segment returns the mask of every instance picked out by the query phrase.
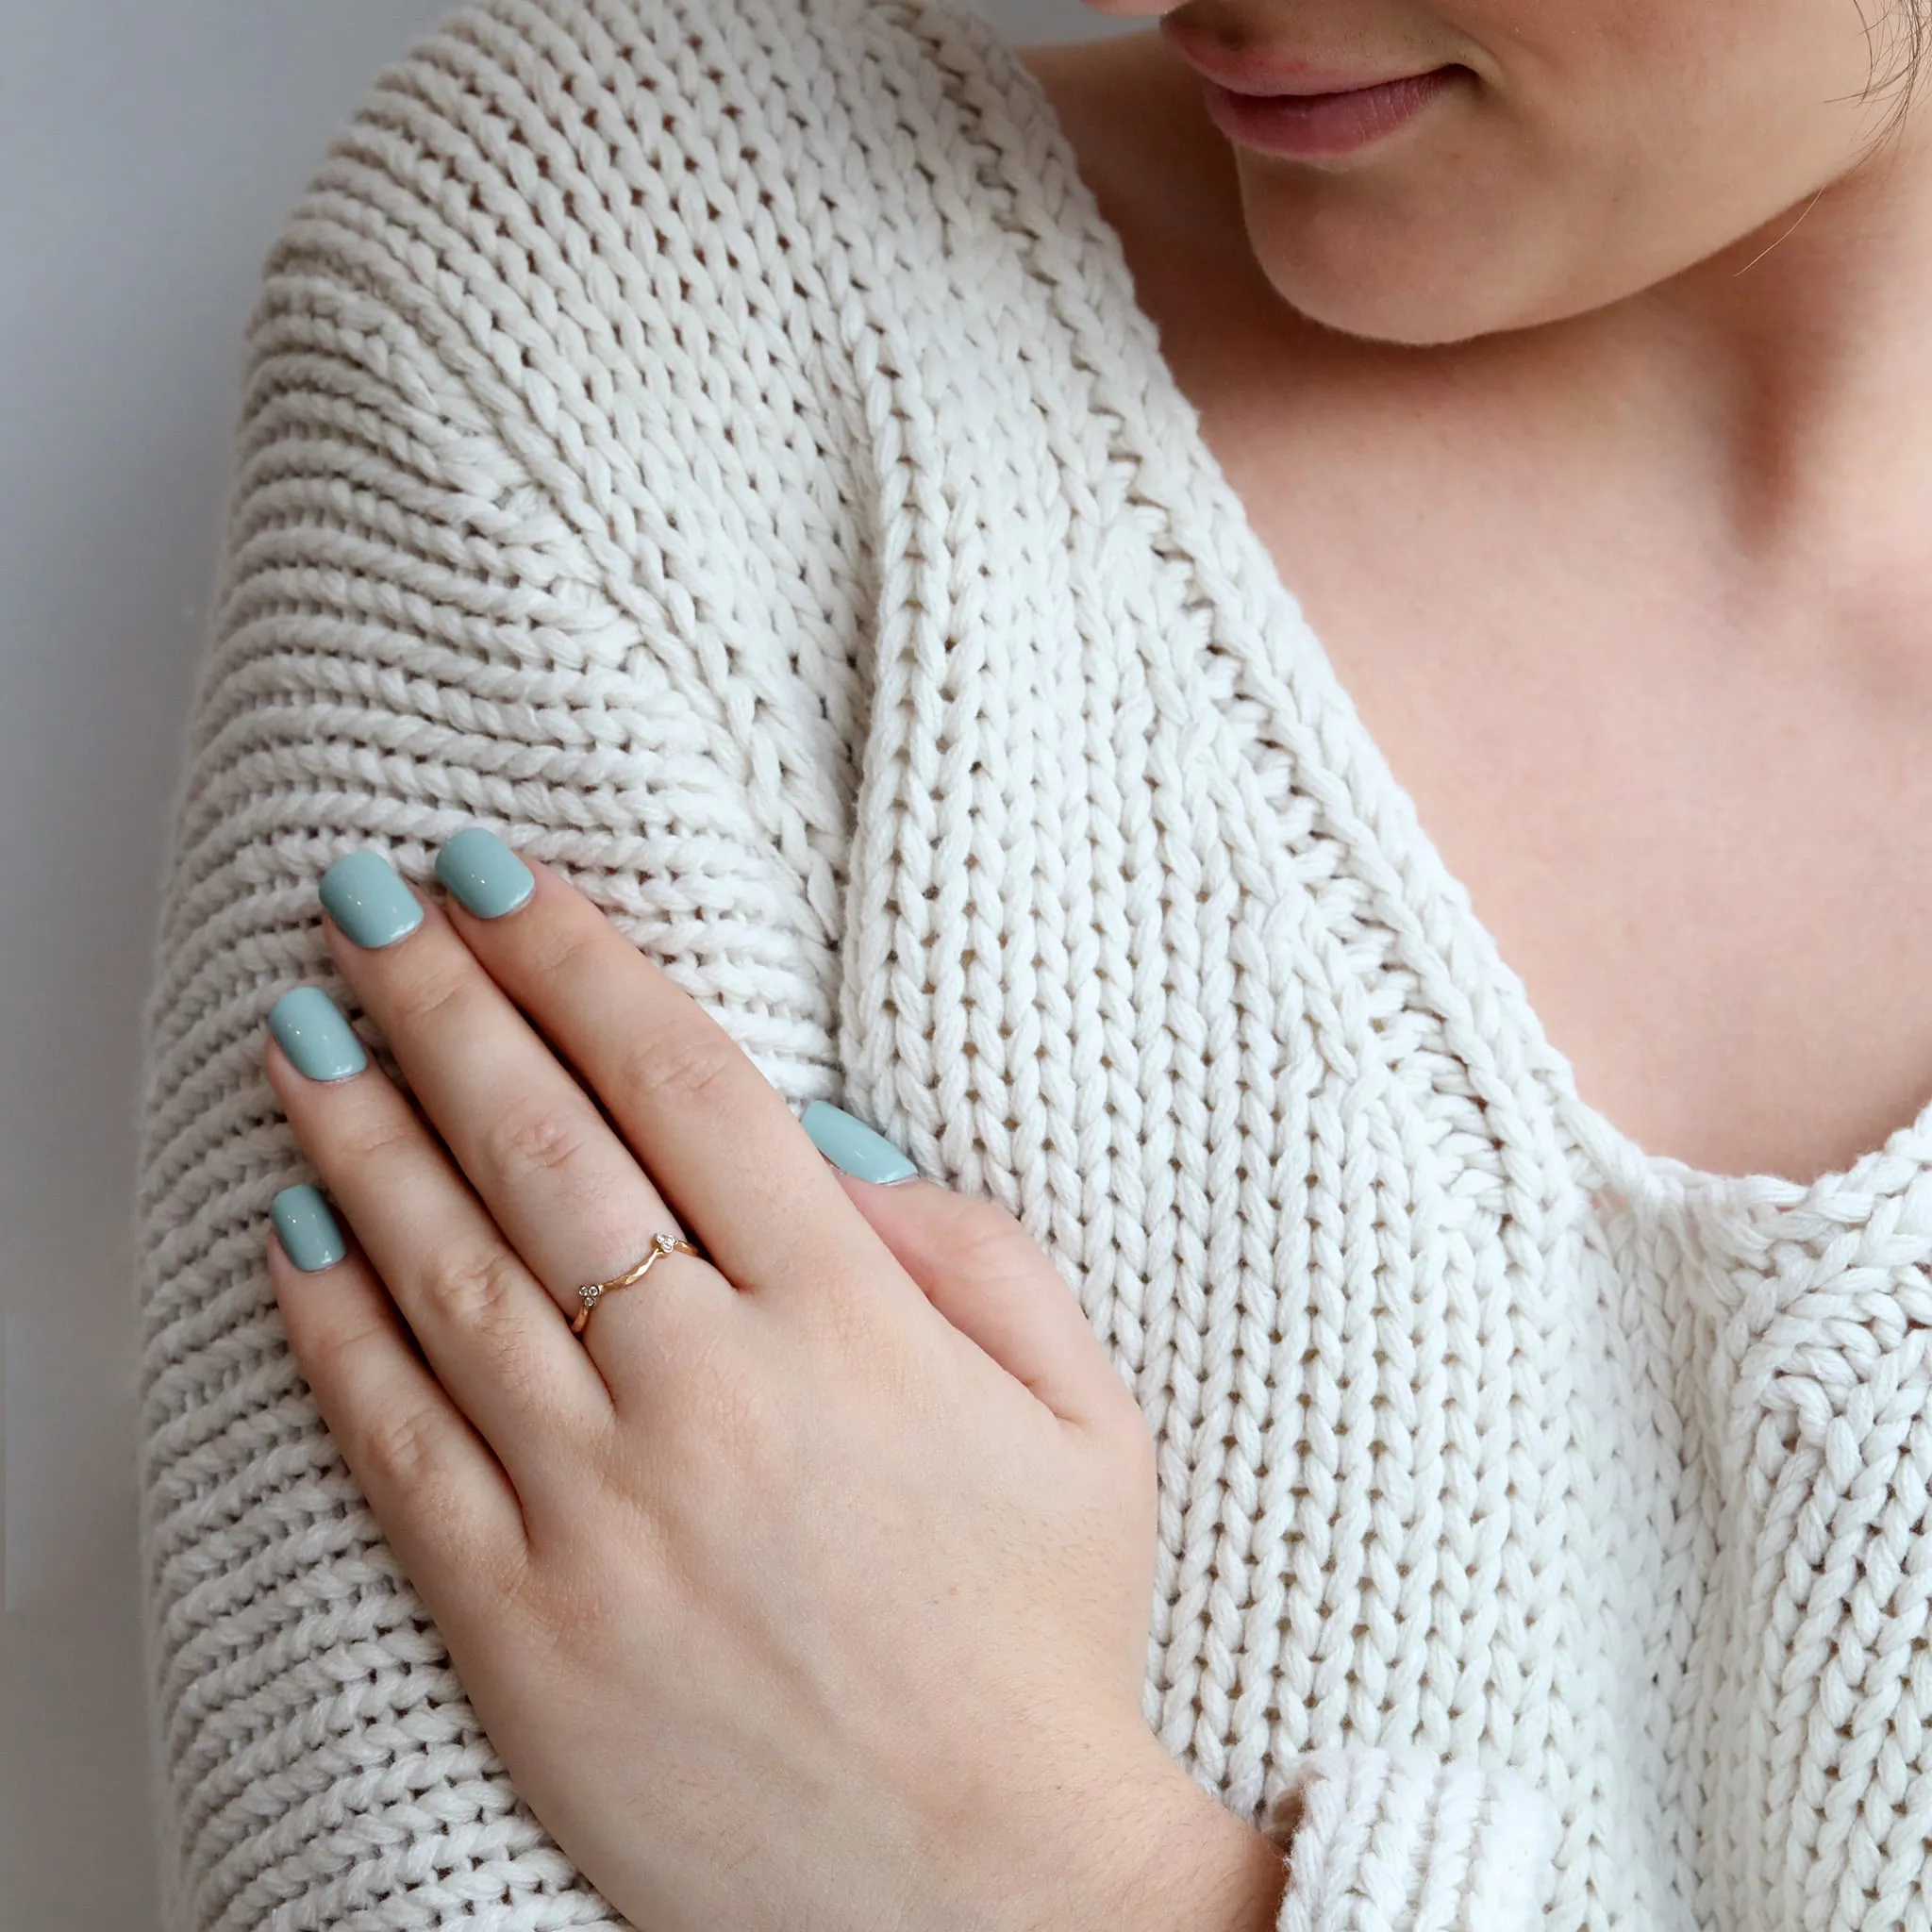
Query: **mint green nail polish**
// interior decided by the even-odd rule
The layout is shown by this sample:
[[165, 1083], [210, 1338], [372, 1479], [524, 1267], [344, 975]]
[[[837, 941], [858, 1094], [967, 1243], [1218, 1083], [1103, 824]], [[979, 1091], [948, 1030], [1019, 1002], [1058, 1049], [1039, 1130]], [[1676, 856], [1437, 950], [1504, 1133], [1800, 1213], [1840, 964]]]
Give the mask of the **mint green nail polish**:
[[359, 852], [346, 856], [328, 869], [320, 885], [321, 903], [352, 942], [375, 950], [392, 944], [416, 930], [424, 919], [423, 906], [387, 859], [375, 852]]
[[322, 1192], [312, 1185], [303, 1184], [284, 1189], [274, 1197], [271, 1215], [282, 1244], [291, 1262], [302, 1272], [316, 1272], [337, 1264], [346, 1257], [347, 1245]]
[[853, 1116], [824, 1102], [813, 1102], [803, 1114], [801, 1123], [822, 1154], [843, 1173], [872, 1182], [890, 1184], [918, 1177], [918, 1168], [901, 1150]]
[[436, 861], [436, 876], [472, 914], [484, 919], [499, 918], [525, 905], [535, 890], [535, 875], [502, 840], [487, 828], [476, 826], [458, 832], [444, 845]]
[[325, 992], [315, 987], [300, 987], [284, 995], [271, 1011], [269, 1023], [274, 1035], [291, 1062], [308, 1078], [326, 1082], [344, 1079], [361, 1072], [368, 1063], [366, 1054], [349, 1024]]

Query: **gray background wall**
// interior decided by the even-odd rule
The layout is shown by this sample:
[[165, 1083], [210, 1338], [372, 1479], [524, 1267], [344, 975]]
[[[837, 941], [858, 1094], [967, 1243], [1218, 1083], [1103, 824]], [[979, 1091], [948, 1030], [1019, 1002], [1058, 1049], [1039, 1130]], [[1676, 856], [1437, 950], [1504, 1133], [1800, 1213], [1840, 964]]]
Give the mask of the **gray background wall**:
[[[128, 1241], [140, 1012], [178, 744], [212, 591], [242, 323], [262, 253], [332, 130], [376, 71], [449, 8], [441, 0], [0, 0], [0, 1924], [35, 1932], [155, 1932], [133, 1512], [136, 1341]], [[979, 0], [984, 11], [1021, 44], [1074, 39], [1116, 27], [1070, 0]]]

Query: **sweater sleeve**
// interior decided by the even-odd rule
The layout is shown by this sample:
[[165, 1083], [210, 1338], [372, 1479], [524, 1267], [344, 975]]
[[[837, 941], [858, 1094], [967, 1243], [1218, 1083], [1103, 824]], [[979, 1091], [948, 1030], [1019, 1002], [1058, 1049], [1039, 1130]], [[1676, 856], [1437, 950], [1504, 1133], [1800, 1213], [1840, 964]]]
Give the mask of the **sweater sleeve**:
[[1557, 1833], [1554, 1809], [1513, 1774], [1376, 1748], [1310, 1753], [1296, 1762], [1291, 1781], [1270, 1807], [1263, 1827], [1285, 1850], [1289, 1877], [1276, 1932], [1532, 1932], [1542, 1925]]
[[[692, 29], [667, 6], [630, 18], [661, 49], [605, 47], [589, 14], [570, 45], [528, 7], [462, 14], [383, 78], [335, 146], [271, 255], [250, 326], [216, 619], [191, 710], [144, 1024], [135, 1242], [141, 1329], [139, 1517], [154, 1785], [165, 1932], [350, 1926], [374, 1932], [458, 1924], [496, 1932], [620, 1925], [513, 1790], [294, 1366], [266, 1270], [267, 1208], [279, 1188], [312, 1176], [260, 1069], [266, 1014], [292, 984], [320, 983], [358, 1015], [323, 943], [316, 884], [334, 858], [372, 846], [427, 889], [440, 844], [467, 824], [489, 823], [567, 874], [720, 1020], [792, 1104], [835, 1097], [841, 879], [850, 805], [841, 745], [866, 580], [819, 527], [840, 487], [833, 436], [730, 440], [724, 419], [748, 388], [775, 425], [813, 384], [793, 363], [748, 367], [765, 336], [727, 326], [732, 293], [691, 211], [736, 202], [743, 184], [650, 151], [670, 138], [625, 76], [676, 61]], [[607, 97], [604, 137], [542, 93]], [[599, 204], [566, 222], [553, 180]]]

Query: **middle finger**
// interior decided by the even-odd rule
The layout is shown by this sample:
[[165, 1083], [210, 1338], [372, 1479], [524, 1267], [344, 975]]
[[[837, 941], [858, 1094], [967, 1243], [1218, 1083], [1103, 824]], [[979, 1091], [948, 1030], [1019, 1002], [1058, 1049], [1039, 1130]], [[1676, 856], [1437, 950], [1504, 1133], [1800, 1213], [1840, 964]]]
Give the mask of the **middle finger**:
[[[358, 853], [338, 863], [325, 879], [327, 943], [344, 975], [379, 1026], [420, 1105], [524, 1262], [573, 1321], [581, 1310], [578, 1285], [617, 1277], [641, 1260], [655, 1235], [684, 1233], [648, 1175], [582, 1088], [481, 965], [439, 907], [419, 894], [378, 854]], [[619, 1293], [588, 1323], [582, 1338], [610, 1383], [636, 1351], [609, 1341], [635, 1319], [622, 1305], [662, 1293], [730, 1295], [731, 1288], [709, 1263], [674, 1253], [655, 1263], [638, 1297]]]

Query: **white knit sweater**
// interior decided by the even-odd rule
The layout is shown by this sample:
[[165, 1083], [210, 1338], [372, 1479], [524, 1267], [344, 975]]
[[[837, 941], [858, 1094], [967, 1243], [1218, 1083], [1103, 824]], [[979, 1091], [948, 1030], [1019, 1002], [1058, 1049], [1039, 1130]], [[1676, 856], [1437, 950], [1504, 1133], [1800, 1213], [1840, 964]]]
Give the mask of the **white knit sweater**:
[[951, 0], [483, 0], [376, 85], [274, 250], [254, 322], [224, 595], [192, 727], [151, 1008], [139, 1224], [143, 1336], [142, 1524], [169, 1932], [613, 1924], [510, 1788], [294, 1369], [264, 1269], [268, 1201], [308, 1170], [259, 1069], [264, 1016], [297, 979], [331, 984], [314, 886], [341, 852], [375, 844], [425, 882], [441, 841], [481, 819], [575, 878], [726, 1024], [791, 1101], [841, 1100], [946, 1182], [1012, 1208], [1053, 1257], [1140, 1398], [1160, 1447], [1162, 1503], [1144, 1713], [1171, 1752], [1243, 1819], [1299, 1792], [1281, 1926], [1293, 1932], [1924, 1930], [1931, 1818], [1932, 1119], [1815, 1186], [1715, 1179], [1644, 1155], [1591, 1113], [1369, 739], [1208, 449], [1044, 97], [1007, 45]]

